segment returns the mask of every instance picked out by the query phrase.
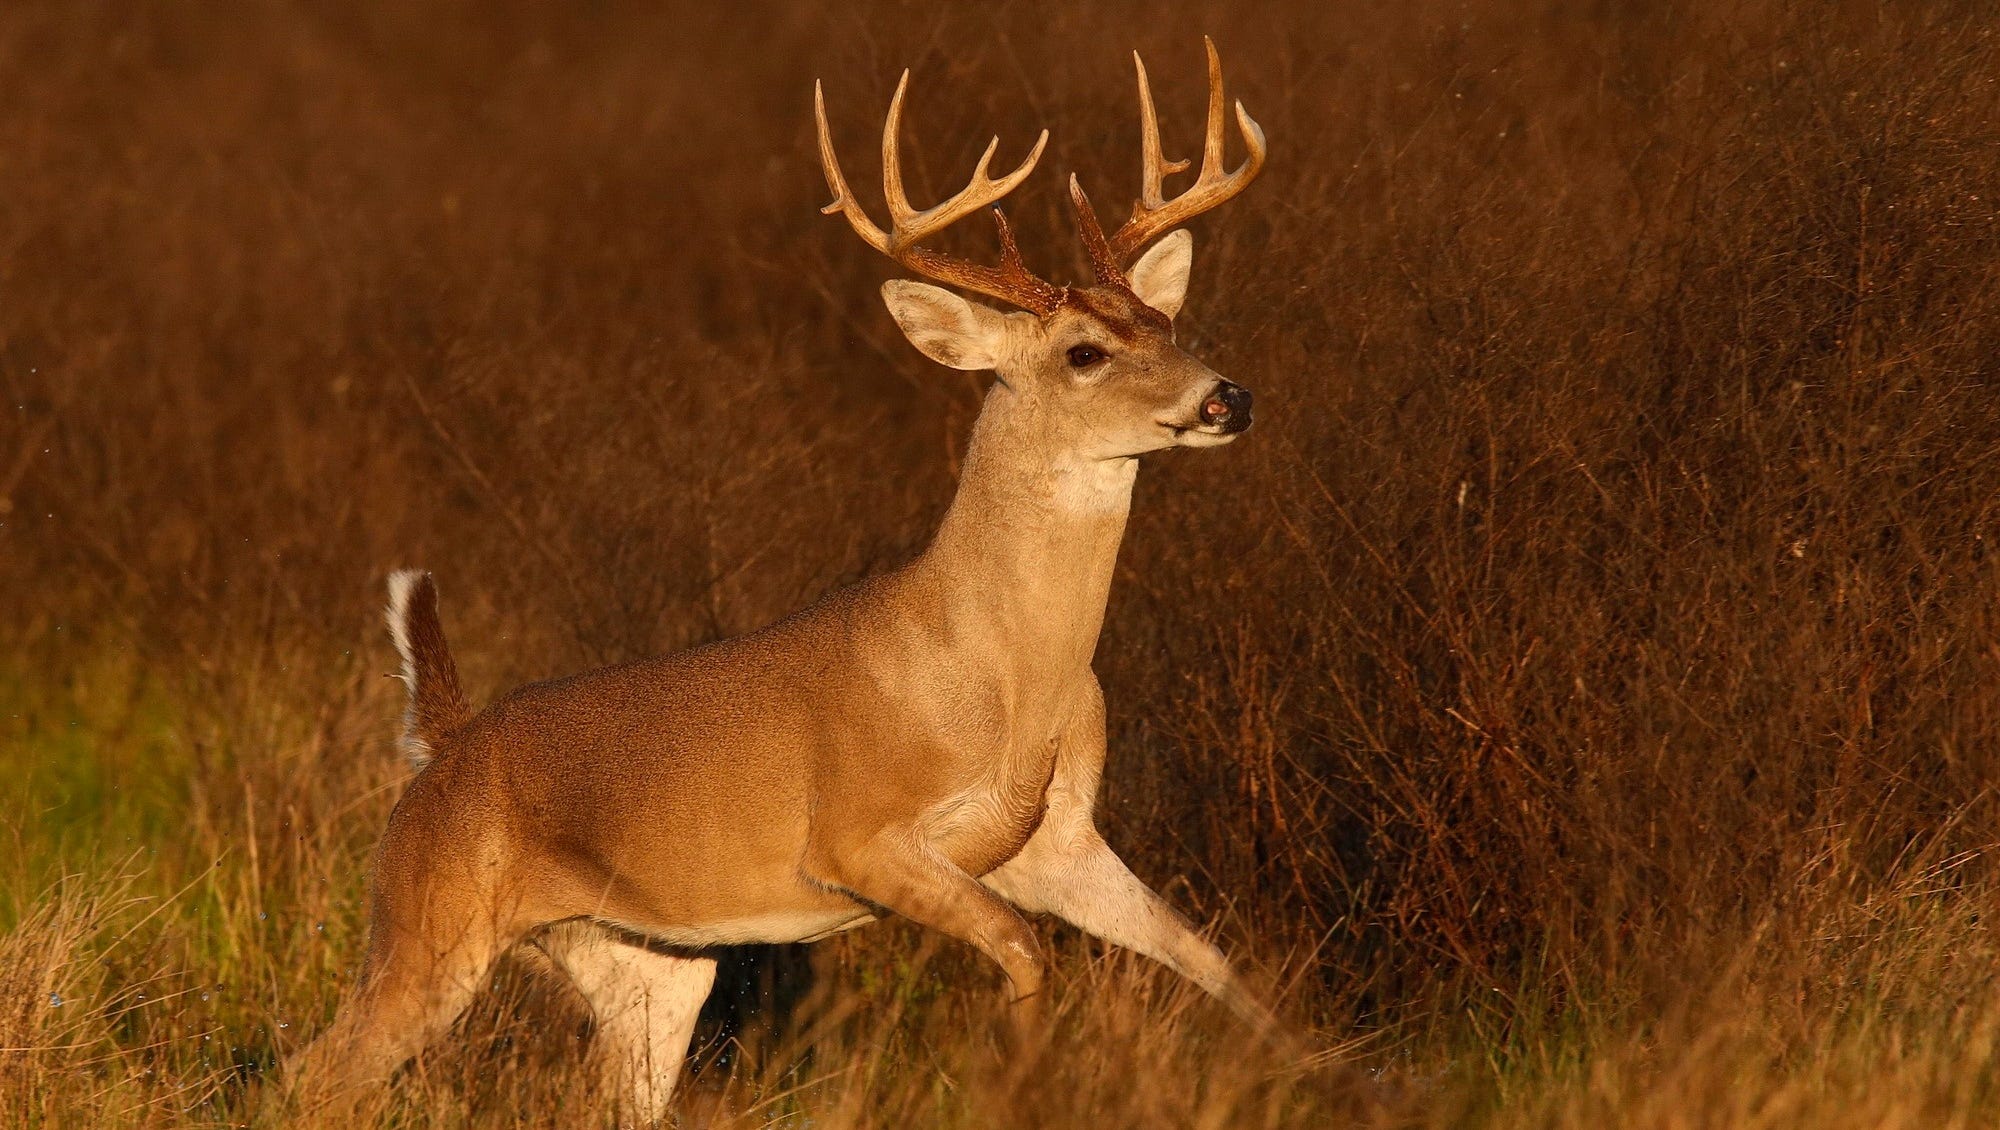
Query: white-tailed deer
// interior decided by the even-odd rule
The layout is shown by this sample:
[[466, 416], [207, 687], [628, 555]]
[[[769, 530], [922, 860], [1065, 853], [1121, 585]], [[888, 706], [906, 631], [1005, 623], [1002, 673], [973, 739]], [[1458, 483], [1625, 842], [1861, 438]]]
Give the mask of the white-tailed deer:
[[1091, 813], [1105, 754], [1104, 705], [1091, 667], [1140, 455], [1171, 447], [1223, 445], [1250, 425], [1251, 396], [1178, 348], [1172, 324], [1188, 285], [1193, 239], [1176, 226], [1242, 192], [1265, 162], [1264, 136], [1238, 103], [1234, 114], [1249, 156], [1234, 172], [1224, 168], [1225, 103], [1212, 43], [1203, 166], [1189, 190], [1168, 200], [1161, 179], [1188, 166], [1164, 159], [1144, 65], [1138, 68], [1143, 147], [1141, 191], [1131, 219], [1107, 238], [1074, 176], [1069, 192], [1096, 283], [1060, 288], [1027, 272], [999, 209], [1000, 265], [986, 267], [918, 245], [948, 225], [996, 202], [1029, 176], [1043, 144], [1005, 178], [989, 178], [990, 145], [965, 189], [932, 209], [914, 210], [903, 191], [898, 146], [907, 72], [890, 106], [882, 144], [888, 231], [867, 217], [840, 172], [816, 87], [820, 153], [836, 211], [871, 245], [911, 271], [1021, 308], [1005, 314], [926, 283], [892, 280], [881, 289], [891, 314], [917, 349], [946, 366], [997, 373], [974, 428], [957, 492], [931, 545], [916, 559], [743, 638], [519, 689], [473, 715], [460, 688], [428, 574], [392, 576], [387, 616], [410, 696], [402, 747], [422, 768], [394, 810], [373, 867], [370, 940], [360, 983], [329, 1029], [294, 1063], [294, 1084], [313, 1097], [384, 1079], [451, 1024], [507, 948], [536, 947], [589, 999], [631, 1117], [663, 1114], [716, 966], [706, 946], [814, 940], [893, 912], [973, 944], [1002, 967], [1017, 1003], [1041, 991], [1045, 961], [1021, 912], [1052, 913], [1092, 934], [1167, 964], [1265, 1029], [1272, 1015], [1240, 986], [1224, 957], [1128, 870], [1099, 835]]

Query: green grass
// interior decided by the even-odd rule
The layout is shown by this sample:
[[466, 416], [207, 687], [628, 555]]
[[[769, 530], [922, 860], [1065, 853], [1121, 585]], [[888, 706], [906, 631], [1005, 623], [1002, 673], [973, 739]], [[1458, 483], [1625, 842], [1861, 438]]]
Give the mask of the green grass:
[[[173, 814], [190, 810], [191, 727], [160, 687], [147, 685], [135, 661], [113, 653], [86, 667], [57, 673], [10, 670], [0, 681], [0, 812], [21, 849], [14, 858], [26, 885], [39, 886], [68, 871], [103, 871], [112, 857], [136, 853], [157, 858], [163, 848], [176, 862], [187, 844], [185, 820]], [[11, 904], [0, 910], [10, 923], [21, 915], [22, 905]]]

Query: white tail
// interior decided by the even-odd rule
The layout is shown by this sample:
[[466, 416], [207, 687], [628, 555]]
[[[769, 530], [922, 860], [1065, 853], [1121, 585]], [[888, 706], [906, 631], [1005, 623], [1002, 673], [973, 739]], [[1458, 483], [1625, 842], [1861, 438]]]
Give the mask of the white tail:
[[423, 770], [435, 753], [437, 743], [463, 723], [468, 713], [438, 615], [436, 589], [430, 574], [416, 570], [400, 570], [388, 577], [389, 598], [384, 618], [401, 662], [398, 674], [408, 696], [399, 748], [415, 769]]

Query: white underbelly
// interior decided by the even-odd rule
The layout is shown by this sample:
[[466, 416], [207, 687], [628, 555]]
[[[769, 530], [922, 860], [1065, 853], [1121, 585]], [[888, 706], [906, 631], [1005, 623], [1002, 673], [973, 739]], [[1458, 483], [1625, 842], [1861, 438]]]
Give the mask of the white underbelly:
[[873, 921], [874, 915], [857, 907], [829, 911], [781, 912], [689, 925], [637, 928], [636, 932], [673, 946], [692, 948], [745, 944], [775, 944], [812, 941]]

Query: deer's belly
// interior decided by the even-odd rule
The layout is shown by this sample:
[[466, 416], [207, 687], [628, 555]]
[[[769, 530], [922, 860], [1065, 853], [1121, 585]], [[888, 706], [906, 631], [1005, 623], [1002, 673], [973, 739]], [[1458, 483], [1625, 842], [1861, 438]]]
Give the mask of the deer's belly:
[[749, 915], [694, 924], [644, 928], [639, 931], [669, 945], [696, 948], [724, 945], [753, 944], [776, 944], [816, 940], [873, 921], [874, 915], [856, 905], [835, 910], [791, 910]]

